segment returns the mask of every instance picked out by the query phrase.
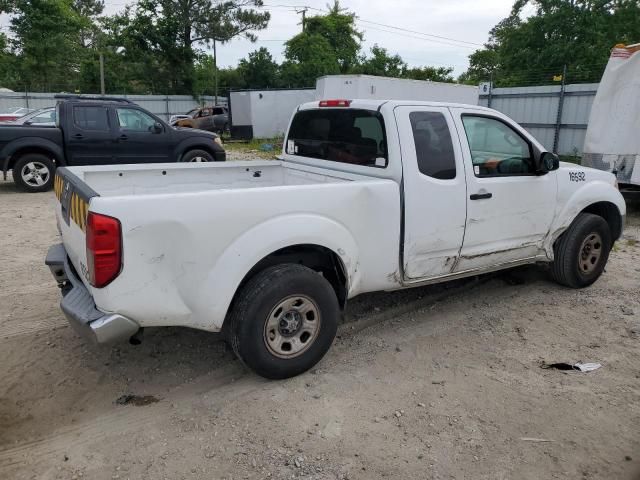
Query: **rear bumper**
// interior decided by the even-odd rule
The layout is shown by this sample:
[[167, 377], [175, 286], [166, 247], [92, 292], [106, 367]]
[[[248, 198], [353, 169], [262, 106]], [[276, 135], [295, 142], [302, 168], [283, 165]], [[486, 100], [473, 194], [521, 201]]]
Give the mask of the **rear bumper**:
[[139, 325], [132, 320], [118, 314], [109, 314], [98, 310], [90, 293], [70, 266], [66, 250], [62, 244], [51, 246], [45, 260], [61, 289], [63, 297], [60, 304], [62, 310], [71, 325], [79, 334], [95, 343], [111, 343], [128, 339], [139, 330]]

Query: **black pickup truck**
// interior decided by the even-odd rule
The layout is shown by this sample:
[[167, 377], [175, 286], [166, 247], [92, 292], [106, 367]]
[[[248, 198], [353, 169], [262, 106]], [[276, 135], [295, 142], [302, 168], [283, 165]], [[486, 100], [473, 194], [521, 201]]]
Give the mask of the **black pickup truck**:
[[25, 191], [38, 192], [50, 189], [53, 183], [55, 167], [62, 166], [119, 164], [209, 161], [224, 161], [226, 157], [220, 139], [216, 134], [199, 130], [175, 128], [138, 106], [125, 99], [106, 97], [89, 97], [69, 95], [57, 95], [57, 127], [16, 126], [0, 125], [0, 166], [6, 181], [8, 171], [12, 171], [15, 184]]

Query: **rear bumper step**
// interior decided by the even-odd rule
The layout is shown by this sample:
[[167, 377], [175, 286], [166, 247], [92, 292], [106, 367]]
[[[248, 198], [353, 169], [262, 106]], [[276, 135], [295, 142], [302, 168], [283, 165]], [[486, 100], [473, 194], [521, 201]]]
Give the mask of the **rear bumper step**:
[[97, 309], [92, 296], [70, 266], [66, 250], [62, 244], [50, 246], [45, 262], [61, 288], [63, 297], [60, 304], [62, 310], [71, 325], [79, 334], [95, 343], [111, 343], [123, 340], [127, 340], [137, 332], [140, 328], [136, 322], [122, 315], [105, 313]]

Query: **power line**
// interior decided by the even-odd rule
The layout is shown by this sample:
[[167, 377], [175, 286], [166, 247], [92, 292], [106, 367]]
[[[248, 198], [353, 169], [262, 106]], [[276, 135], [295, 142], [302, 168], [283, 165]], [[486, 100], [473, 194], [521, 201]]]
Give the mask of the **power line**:
[[[468, 41], [455, 38], [432, 34], [427, 33], [387, 24], [376, 22], [362, 18], [355, 14], [355, 18], [361, 22], [375, 25], [403, 32], [415, 34], [442, 40], [465, 44], [476, 47], [483, 47], [483, 44]], [[329, 10], [313, 7], [296, 5], [295, 8], [305, 8], [325, 13], [329, 13]]]

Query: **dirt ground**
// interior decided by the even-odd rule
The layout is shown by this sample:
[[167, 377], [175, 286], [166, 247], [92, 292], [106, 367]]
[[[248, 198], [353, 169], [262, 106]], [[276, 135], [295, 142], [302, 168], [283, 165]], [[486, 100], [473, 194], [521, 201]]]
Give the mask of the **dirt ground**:
[[[184, 329], [148, 330], [141, 346], [96, 347], [86, 343], [68, 327], [58, 308], [59, 292], [43, 261], [48, 246], [58, 241], [53, 214], [54, 193], [22, 194], [9, 182], [0, 185], [0, 479], [282, 479], [297, 478], [320, 479], [640, 479], [640, 209], [630, 212], [624, 239], [615, 247], [606, 273], [593, 287], [576, 292], [553, 284], [543, 269], [532, 267], [468, 281], [390, 294], [366, 295], [352, 302], [332, 350], [315, 370], [287, 381], [266, 381], [245, 370], [216, 335]], [[589, 373], [541, 369], [540, 362], [575, 362], [580, 360], [603, 363], [602, 369]]]

